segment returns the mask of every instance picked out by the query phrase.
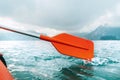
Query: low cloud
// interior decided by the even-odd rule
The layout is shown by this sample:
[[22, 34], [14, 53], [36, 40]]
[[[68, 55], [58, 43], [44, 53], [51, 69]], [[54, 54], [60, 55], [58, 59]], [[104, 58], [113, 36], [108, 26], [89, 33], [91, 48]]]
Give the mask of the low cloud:
[[[99, 0], [101, 1], [93, 0], [89, 0], [91, 1], [85, 0], [19, 0], [21, 1], [15, 0], [10, 1], [12, 2], [6, 0], [0, 1], [0, 16], [5, 17], [9, 17], [18, 22], [23, 22], [21, 23], [36, 25], [41, 27], [42, 26], [46, 27], [47, 28], [51, 28], [56, 30], [69, 31], [79, 31], [82, 29], [88, 31], [86, 30], [91, 31], [91, 27], [92, 28], [94, 29], [95, 27], [104, 23], [104, 24], [110, 22], [109, 20], [111, 19], [109, 16], [110, 15], [115, 13], [111, 13], [111, 11], [115, 11], [110, 9], [114, 8], [120, 1], [118, 0]], [[119, 18], [117, 19], [112, 19], [113, 20], [114, 24], [116, 24], [116, 20], [119, 20]], [[109, 12], [110, 11], [110, 14]]]
[[[59, 30], [52, 28], [46, 27], [33, 25], [27, 24], [23, 23], [25, 24], [18, 22], [14, 21], [12, 18], [8, 17], [0, 17], [0, 26], [3, 27], [10, 29], [11, 29], [22, 32], [32, 34], [38, 36], [40, 36], [40, 34], [44, 34], [49, 36], [53, 36], [58, 34], [60, 33], [67, 32], [63, 30]], [[7, 33], [8, 31], [0, 29], [0, 33]]]
[[117, 5], [113, 7], [113, 8], [108, 10], [102, 15], [97, 18], [95, 18], [97, 19], [92, 22], [84, 26], [80, 31], [83, 32], [88, 32], [92, 31], [98, 27], [100, 26], [113, 27], [120, 27], [120, 21], [119, 23], [120, 19], [120, 4], [117, 4]]

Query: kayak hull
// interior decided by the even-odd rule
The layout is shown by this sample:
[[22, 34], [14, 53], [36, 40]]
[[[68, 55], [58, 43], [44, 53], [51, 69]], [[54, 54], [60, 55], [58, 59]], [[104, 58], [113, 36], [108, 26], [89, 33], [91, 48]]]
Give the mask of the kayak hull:
[[12, 76], [6, 67], [2, 62], [0, 59], [0, 80], [14, 80], [13, 76]]

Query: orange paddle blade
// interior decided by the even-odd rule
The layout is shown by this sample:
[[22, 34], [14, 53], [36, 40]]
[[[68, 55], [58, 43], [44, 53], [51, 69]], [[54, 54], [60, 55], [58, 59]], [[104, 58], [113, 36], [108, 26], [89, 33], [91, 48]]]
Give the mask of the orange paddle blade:
[[14, 79], [7, 69], [1, 61], [0, 59], [0, 80], [14, 80]]
[[43, 40], [51, 41], [55, 48], [61, 53], [65, 55], [71, 56], [87, 60], [91, 60], [94, 56], [94, 45], [92, 41], [85, 39], [74, 36], [66, 33], [61, 33], [63, 34], [60, 34], [51, 38], [48, 37], [43, 35], [40, 36], [40, 39], [45, 39]]

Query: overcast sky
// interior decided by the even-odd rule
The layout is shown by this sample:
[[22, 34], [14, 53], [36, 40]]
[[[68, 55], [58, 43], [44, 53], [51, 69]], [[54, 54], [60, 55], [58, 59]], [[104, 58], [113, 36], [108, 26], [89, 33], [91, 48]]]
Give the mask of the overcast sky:
[[21, 23], [25, 24], [34, 25], [38, 27], [45, 27], [46, 31], [49, 31], [51, 28], [53, 31], [55, 30], [79, 32], [89, 32], [93, 30], [97, 27], [101, 25], [105, 25], [118, 26], [120, 25], [120, 4], [120, 0], [1, 0], [0, 3], [0, 21], [1, 25], [3, 20], [3, 22]]

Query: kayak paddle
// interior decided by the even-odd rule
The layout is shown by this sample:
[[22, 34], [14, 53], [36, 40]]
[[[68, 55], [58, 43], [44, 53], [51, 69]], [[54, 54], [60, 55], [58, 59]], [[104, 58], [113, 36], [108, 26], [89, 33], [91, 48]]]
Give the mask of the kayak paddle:
[[3, 27], [0, 26], [0, 28], [6, 30], [14, 32], [25, 35], [37, 38], [51, 42], [56, 49], [62, 54], [74, 57], [83, 59], [91, 61], [91, 60], [94, 56], [94, 43], [90, 40], [89, 40], [82, 38], [71, 35], [66, 33], [62, 33], [58, 35], [51, 37], [46, 36], [44, 35], [40, 35], [40, 37], [26, 33], [18, 31], [11, 29], [10, 29]]

